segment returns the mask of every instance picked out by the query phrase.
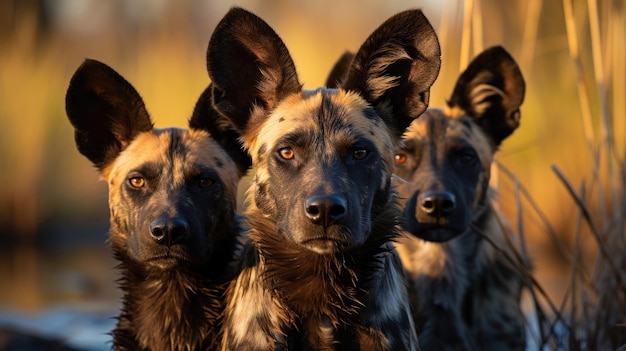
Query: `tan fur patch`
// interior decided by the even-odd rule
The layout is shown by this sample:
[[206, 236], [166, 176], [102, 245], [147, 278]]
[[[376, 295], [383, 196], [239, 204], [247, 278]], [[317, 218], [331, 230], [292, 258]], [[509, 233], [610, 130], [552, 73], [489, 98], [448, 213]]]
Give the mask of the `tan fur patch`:
[[412, 122], [406, 130], [403, 136], [403, 139], [408, 140], [408, 139], [421, 140], [428, 135], [427, 127], [427, 123], [425, 123], [423, 117], [422, 119], [418, 119]]
[[466, 112], [461, 108], [457, 106], [446, 106], [444, 110], [444, 114], [452, 118], [459, 118], [466, 115]]
[[[230, 304], [226, 307], [227, 311], [227, 315], [231, 316], [238, 323], [228, 323], [235, 326], [230, 330], [225, 330], [225, 338], [231, 338], [238, 343], [243, 343], [244, 340], [260, 349], [267, 348], [271, 341], [265, 333], [261, 333], [261, 327], [251, 328], [249, 326], [259, 324], [259, 316], [270, 318], [270, 322], [275, 330], [283, 327], [279, 322], [282, 318], [287, 318], [282, 315], [266, 315], [267, 304], [277, 303], [275, 299], [263, 289], [263, 285], [256, 282], [260, 279], [257, 268], [245, 268], [240, 274], [238, 278], [238, 284], [230, 284], [230, 291], [236, 304]], [[285, 309], [281, 307], [276, 311], [284, 311]], [[250, 330], [257, 331], [253, 334], [250, 334]]]

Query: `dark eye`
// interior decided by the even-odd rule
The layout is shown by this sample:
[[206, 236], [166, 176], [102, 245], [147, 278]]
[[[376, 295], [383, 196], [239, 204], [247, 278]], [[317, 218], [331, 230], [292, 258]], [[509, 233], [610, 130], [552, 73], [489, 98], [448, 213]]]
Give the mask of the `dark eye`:
[[128, 181], [130, 185], [134, 188], [140, 188], [144, 186], [145, 184], [145, 179], [142, 177], [133, 177], [128, 180]]
[[395, 164], [400, 165], [404, 164], [407, 160], [407, 156], [406, 154], [398, 153], [396, 155], [395, 153], [394, 160]]
[[474, 152], [464, 151], [459, 155], [457, 161], [458, 159], [459, 164], [464, 165], [468, 165], [476, 161], [477, 157]]
[[212, 179], [208, 178], [201, 178], [199, 181], [198, 186], [201, 188], [208, 188], [212, 186], [214, 182], [213, 181]]
[[368, 154], [369, 153], [368, 150], [364, 149], [357, 149], [353, 151], [353, 155], [354, 159], [359, 160], [361, 160], [365, 158]]
[[288, 147], [287, 147], [280, 149], [279, 152], [280, 157], [286, 160], [290, 160], [294, 158], [295, 154], [292, 148]]

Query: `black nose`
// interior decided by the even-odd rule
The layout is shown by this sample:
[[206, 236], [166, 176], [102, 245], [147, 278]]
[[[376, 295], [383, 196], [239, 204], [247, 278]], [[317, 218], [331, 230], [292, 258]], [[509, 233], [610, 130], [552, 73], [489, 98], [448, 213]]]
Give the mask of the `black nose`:
[[347, 212], [347, 205], [346, 201], [342, 196], [336, 195], [315, 195], [306, 200], [305, 205], [305, 212], [307, 217], [315, 224], [321, 224], [326, 227], [337, 222], [345, 216]]
[[159, 218], [151, 223], [150, 228], [150, 234], [155, 241], [161, 244], [169, 246], [182, 242], [187, 238], [189, 230], [189, 225], [185, 220], [178, 218]]
[[454, 210], [456, 206], [456, 203], [454, 194], [447, 192], [427, 192], [419, 195], [419, 209], [430, 216], [438, 218], [445, 217], [451, 214]]

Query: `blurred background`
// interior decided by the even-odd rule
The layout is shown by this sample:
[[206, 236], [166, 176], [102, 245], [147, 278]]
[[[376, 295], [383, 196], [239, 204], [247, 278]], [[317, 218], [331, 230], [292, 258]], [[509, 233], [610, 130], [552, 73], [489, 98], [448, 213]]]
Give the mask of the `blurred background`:
[[[624, 157], [626, 125], [626, 86], [625, 59], [626, 11], [622, 0], [556, 1], [528, 0], [386, 0], [333, 1], [241, 0], [237, 2], [209, 0], [0, 0], [0, 326], [13, 325], [64, 338], [79, 346], [104, 349], [119, 303], [115, 267], [106, 243], [108, 223], [107, 189], [88, 160], [78, 154], [64, 109], [64, 98], [70, 76], [86, 57], [103, 61], [124, 76], [141, 94], [157, 127], [185, 126], [198, 96], [209, 82], [205, 64], [206, 47], [213, 28], [232, 5], [241, 6], [259, 15], [274, 28], [288, 46], [305, 88], [321, 87], [333, 63], [346, 50], [355, 50], [378, 25], [397, 12], [414, 7], [422, 8], [438, 33], [442, 48], [442, 70], [432, 89], [431, 106], [443, 106], [459, 73], [475, 55], [491, 45], [503, 45], [519, 62], [527, 87], [520, 128], [503, 144], [497, 156], [500, 166], [494, 168], [493, 184], [499, 191], [498, 205], [512, 228], [526, 238], [528, 251], [534, 262], [537, 282], [557, 309], [577, 301], [572, 295], [579, 275], [597, 300], [600, 288], [591, 288], [594, 275], [599, 269], [598, 247], [605, 257], [614, 255], [601, 248], [605, 239], [617, 237], [617, 243], [608, 244], [618, 258], [610, 263], [612, 269], [624, 267]], [[589, 270], [577, 269], [591, 262]]]

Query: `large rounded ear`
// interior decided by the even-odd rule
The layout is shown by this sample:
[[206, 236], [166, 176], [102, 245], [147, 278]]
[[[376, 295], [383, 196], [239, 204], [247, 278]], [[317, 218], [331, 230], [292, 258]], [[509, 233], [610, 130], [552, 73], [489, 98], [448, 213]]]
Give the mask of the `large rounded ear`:
[[240, 177], [244, 176], [251, 165], [251, 159], [247, 152], [239, 139], [240, 135], [229, 120], [217, 112], [213, 106], [212, 101], [212, 95], [213, 89], [210, 85], [201, 95], [195, 106], [192, 116], [189, 121], [189, 127], [192, 129], [207, 131], [223, 148], [235, 163], [238, 169]]
[[335, 63], [332, 68], [326, 81], [325, 86], [329, 88], [337, 88], [344, 82], [347, 77], [348, 71], [353, 60], [355, 56], [355, 54], [349, 51], [345, 51]]
[[108, 66], [95, 60], [87, 59], [77, 70], [71, 79], [66, 95], [66, 113], [75, 130], [75, 141], [79, 152], [85, 156], [102, 172], [139, 133], [152, 130], [153, 125], [142, 99], [135, 89], [120, 75]]
[[441, 62], [441, 54], [438, 39], [432, 26], [420, 10], [407, 10], [391, 17], [372, 33], [360, 48], [352, 62], [346, 81], [342, 84], [342, 88], [360, 93], [376, 110], [393, 132], [399, 137], [412, 121], [424, 112], [428, 105], [430, 88], [438, 75]]
[[207, 68], [214, 87], [213, 98], [215, 108], [221, 113], [229, 118], [242, 133], [245, 139], [247, 125], [255, 111], [262, 110], [264, 116], [285, 96], [301, 91], [301, 86], [298, 80], [295, 66], [287, 49], [283, 42], [270, 26], [257, 16], [240, 8], [232, 8], [218, 24], [210, 40], [207, 55]]
[[458, 79], [448, 104], [451, 109], [460, 109], [472, 117], [493, 141], [496, 147], [519, 126], [521, 114], [519, 109], [524, 99], [525, 91], [525, 83], [517, 63], [505, 49], [499, 46], [495, 46], [484, 51], [473, 60]]

